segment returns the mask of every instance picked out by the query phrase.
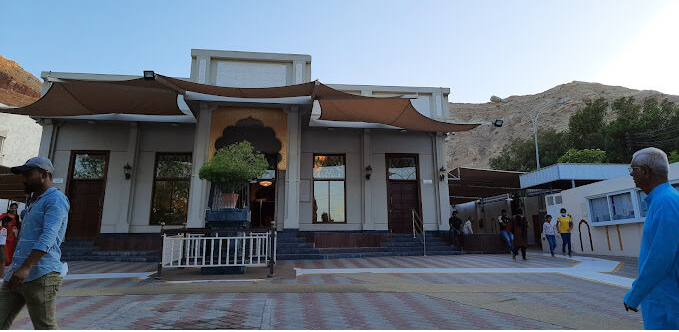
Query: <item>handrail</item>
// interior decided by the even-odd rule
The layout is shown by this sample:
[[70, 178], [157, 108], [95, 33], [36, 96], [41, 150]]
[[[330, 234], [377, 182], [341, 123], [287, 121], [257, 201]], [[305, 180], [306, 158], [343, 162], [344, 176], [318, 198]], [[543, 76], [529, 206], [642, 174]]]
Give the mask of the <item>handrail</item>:
[[[426, 256], [426, 235], [424, 229], [424, 224], [422, 220], [415, 210], [416, 209], [411, 209], [412, 216], [413, 230], [413, 238], [416, 238], [418, 233], [422, 235], [421, 236], [420, 242], [422, 242], [423, 246], [423, 256]], [[415, 221], [419, 221], [419, 223], [417, 222]]]

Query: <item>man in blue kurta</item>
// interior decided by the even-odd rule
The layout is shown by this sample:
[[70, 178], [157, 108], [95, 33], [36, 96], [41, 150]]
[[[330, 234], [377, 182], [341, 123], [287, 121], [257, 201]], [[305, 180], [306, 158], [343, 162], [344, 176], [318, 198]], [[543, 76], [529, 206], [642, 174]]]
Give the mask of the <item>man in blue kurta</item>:
[[641, 247], [639, 257], [639, 271], [638, 276], [624, 298], [624, 305], [627, 310], [637, 311], [637, 307], [641, 305], [645, 329], [679, 329], [679, 193], [668, 182], [669, 165], [666, 154], [661, 150], [654, 148], [647, 148], [634, 153], [630, 167], [630, 172], [637, 187], [647, 193], [646, 201], [648, 205], [648, 209], [643, 229]]

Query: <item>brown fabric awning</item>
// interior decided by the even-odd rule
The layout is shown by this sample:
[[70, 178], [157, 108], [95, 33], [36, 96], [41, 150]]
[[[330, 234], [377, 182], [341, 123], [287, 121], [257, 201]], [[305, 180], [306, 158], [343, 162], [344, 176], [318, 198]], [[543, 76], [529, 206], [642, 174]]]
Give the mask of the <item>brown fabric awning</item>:
[[454, 132], [470, 130], [479, 124], [459, 124], [435, 120], [421, 114], [413, 106], [409, 99], [394, 97], [379, 98], [352, 94], [334, 89], [317, 81], [294, 85], [262, 88], [246, 88], [222, 87], [191, 82], [157, 74], [155, 80], [146, 80], [142, 78], [120, 81], [68, 80], [54, 82], [46, 94], [33, 104], [18, 108], [1, 110], [1, 112], [41, 117], [75, 116], [109, 114], [162, 115], [184, 115], [177, 105], [177, 96], [188, 91], [216, 96], [239, 98], [279, 98], [309, 96], [314, 100], [318, 100], [322, 107], [320, 120], [375, 123], [389, 125], [409, 130], [431, 132]]
[[10, 109], [1, 109], [5, 113], [27, 115], [37, 117], [76, 116], [119, 113], [121, 114], [160, 115], [184, 115], [177, 105], [177, 92], [165, 85], [153, 80], [138, 79], [119, 81], [101, 81], [71, 80], [60, 82], [53, 82], [47, 93], [34, 103], [23, 107]]
[[429, 132], [457, 132], [470, 130], [478, 126], [478, 124], [459, 124], [440, 121], [432, 119], [423, 115], [413, 107], [412, 103], [407, 99], [380, 99], [373, 98], [369, 99], [323, 99], [319, 100], [322, 110], [320, 120], [343, 121], [377, 123], [389, 125], [409, 130]]
[[15, 175], [10, 173], [10, 167], [0, 166], [0, 199], [5, 199], [22, 202], [25, 202], [25, 195], [24, 188], [21, 175]]

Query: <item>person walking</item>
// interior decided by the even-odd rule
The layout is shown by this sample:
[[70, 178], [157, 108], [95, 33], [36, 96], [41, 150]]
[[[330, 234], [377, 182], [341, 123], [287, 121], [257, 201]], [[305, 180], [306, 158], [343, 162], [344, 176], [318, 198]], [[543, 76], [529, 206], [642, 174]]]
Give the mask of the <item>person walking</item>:
[[512, 230], [514, 237], [514, 242], [513, 259], [515, 260], [519, 250], [521, 250], [522, 258], [524, 261], [528, 259], [526, 258], [527, 240], [527, 221], [523, 215], [522, 209], [517, 209], [516, 214], [512, 223]]
[[646, 201], [648, 207], [642, 233], [641, 246], [638, 261], [639, 270], [638, 275], [631, 288], [626, 294], [623, 301], [626, 310], [638, 311], [638, 305], [642, 307], [642, 315], [645, 329], [679, 329], [679, 240], [677, 236], [679, 232], [679, 193], [668, 183], [669, 163], [666, 155], [662, 150], [655, 148], [646, 148], [636, 152], [633, 156], [630, 166], [630, 173], [636, 186], [647, 194]]
[[3, 266], [10, 266], [12, 259], [18, 240], [20, 229], [21, 227], [20, 218], [18, 214], [18, 203], [11, 203], [7, 212], [0, 215], [0, 219], [10, 216], [11, 220], [7, 225], [8, 235], [5, 247], [5, 259], [3, 262]]
[[548, 241], [551, 255], [553, 257], [555, 256], [554, 251], [556, 247], [556, 236], [557, 232], [553, 225], [551, 224], [552, 220], [552, 215], [547, 215], [544, 223], [543, 224], [543, 228], [542, 237]]
[[56, 188], [52, 187], [52, 174], [54, 169], [50, 160], [44, 157], [36, 157], [28, 160], [24, 165], [11, 168], [13, 174], [22, 174], [24, 186], [35, 198], [28, 209], [12, 263], [0, 289], [0, 329], [9, 329], [13, 321], [25, 305], [28, 309], [29, 315], [35, 329], [58, 329], [56, 318], [56, 299], [59, 288], [68, 269], [65, 263], [60, 262], [61, 256], [60, 246], [64, 239], [70, 205], [67, 197]]
[[460, 237], [462, 236], [461, 230], [462, 222], [458, 215], [458, 211], [453, 211], [452, 215], [449, 219], [449, 225], [450, 229], [449, 232], [451, 240], [451, 246], [461, 245]]
[[558, 229], [562, 239], [562, 252], [565, 257], [566, 253], [566, 246], [568, 249], [568, 256], [572, 258], [571, 247], [571, 229], [573, 228], [573, 224], [571, 216], [567, 214], [567, 210], [564, 208], [560, 209], [560, 215], [557, 217], [557, 221], [556, 225]]
[[[0, 261], [4, 262], [5, 258], [5, 248], [7, 236], [7, 226], [11, 220], [11, 218], [7, 216], [0, 218], [2, 224], [0, 230]], [[5, 268], [4, 263], [0, 268], [0, 278], [4, 279], [5, 275]]]
[[514, 236], [508, 230], [510, 218], [507, 215], [507, 211], [503, 209], [500, 216], [498, 216], [498, 221], [500, 229], [500, 235], [513, 253], [514, 250], [513, 242]]

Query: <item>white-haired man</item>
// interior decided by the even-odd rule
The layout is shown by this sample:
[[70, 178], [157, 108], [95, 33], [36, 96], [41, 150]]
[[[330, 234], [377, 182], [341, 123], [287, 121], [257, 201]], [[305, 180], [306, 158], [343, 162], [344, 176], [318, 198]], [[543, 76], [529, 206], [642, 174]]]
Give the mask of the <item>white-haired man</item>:
[[647, 194], [646, 201], [649, 207], [643, 229], [641, 247], [639, 257], [639, 271], [638, 276], [624, 298], [625, 309], [637, 311], [637, 307], [641, 304], [645, 329], [679, 329], [679, 236], [679, 193], [668, 182], [669, 165], [666, 154], [661, 150], [654, 148], [646, 148], [636, 152], [629, 167], [636, 186]]

